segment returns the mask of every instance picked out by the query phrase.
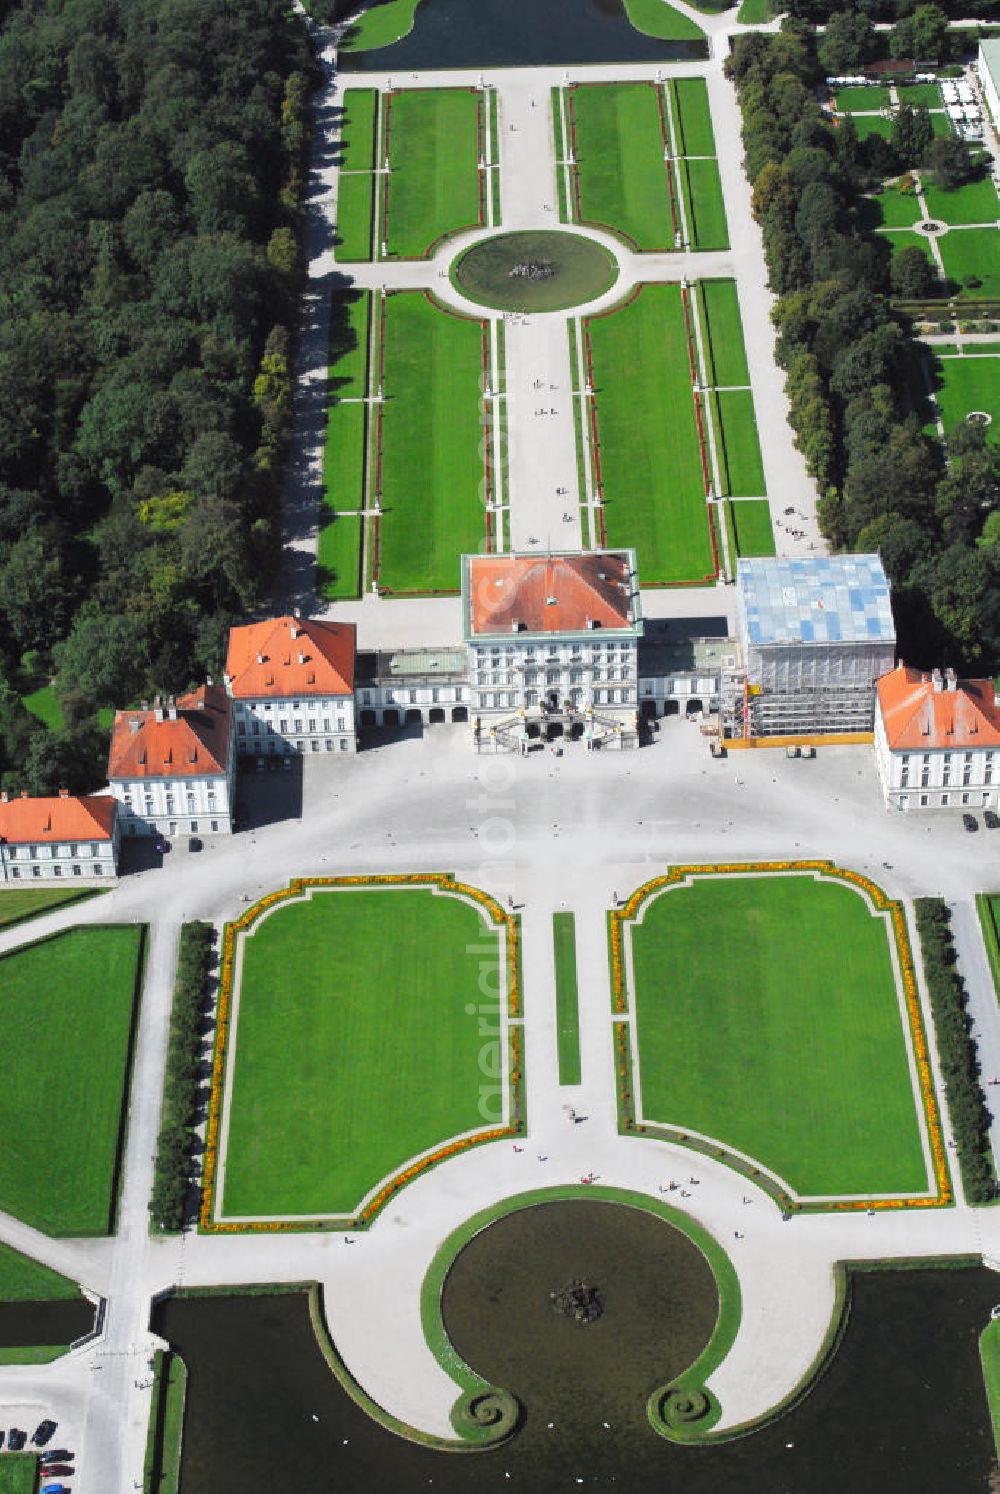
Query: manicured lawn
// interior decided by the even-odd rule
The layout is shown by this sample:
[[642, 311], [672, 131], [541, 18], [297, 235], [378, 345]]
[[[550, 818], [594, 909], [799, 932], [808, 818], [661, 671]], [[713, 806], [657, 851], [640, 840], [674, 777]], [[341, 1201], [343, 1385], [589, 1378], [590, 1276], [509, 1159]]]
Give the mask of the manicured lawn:
[[367, 261], [372, 258], [373, 202], [375, 176], [369, 172], [339, 175], [337, 189], [336, 256], [339, 263]]
[[38, 1463], [36, 1455], [25, 1453], [16, 1454], [2, 1453], [0, 1457], [0, 1494], [35, 1494], [38, 1484]]
[[0, 1301], [44, 1301], [76, 1299], [80, 1294], [77, 1283], [6, 1245], [0, 1243]]
[[[947, 191], [931, 184], [925, 186], [925, 197], [932, 218], [954, 225], [995, 224], [1000, 217], [1000, 199], [993, 181], [987, 177]], [[992, 255], [995, 260], [997, 254], [996, 241], [994, 237]]]
[[67, 905], [100, 894], [104, 889], [6, 889], [0, 891], [0, 929], [7, 928]]
[[935, 360], [932, 366], [938, 404], [946, 433], [950, 431], [972, 411], [983, 411], [992, 415], [993, 421], [988, 430], [989, 437], [995, 444], [1000, 434], [1000, 358], [976, 358], [956, 357]]
[[707, 375], [711, 383], [723, 386], [746, 385], [750, 383], [736, 284], [734, 280], [704, 280], [697, 283], [707, 359]]
[[976, 895], [976, 903], [988, 958], [998, 998], [1000, 1001], [1000, 893], [988, 894]]
[[329, 397], [324, 452], [324, 493], [322, 521], [318, 541], [318, 583], [321, 594], [329, 599], [358, 596], [360, 588], [361, 520], [356, 514], [364, 504], [364, 478], [368, 416], [364, 398], [368, 389], [368, 364], [370, 296], [367, 292], [337, 301], [333, 308], [328, 386]]
[[[661, 40], [700, 40], [704, 34], [694, 22], [674, 9], [663, 0], [625, 0], [625, 7], [632, 25], [639, 31]], [[704, 6], [705, 10], [716, 7]]]
[[716, 156], [716, 148], [706, 82], [703, 78], [671, 80], [670, 88], [679, 135], [678, 148], [682, 154], [693, 156]]
[[[1000, 298], [1000, 234], [996, 229], [972, 228], [946, 234], [939, 240], [946, 276], [959, 287], [959, 295], [981, 298]], [[966, 276], [975, 276], [981, 284], [967, 289], [961, 283]]]
[[737, 20], [740, 24], [749, 25], [763, 25], [772, 19], [772, 12], [769, 0], [743, 0], [737, 15]]
[[388, 149], [390, 168], [387, 219], [381, 231], [390, 255], [406, 258], [424, 258], [443, 235], [481, 223], [481, 207], [478, 163], [481, 96], [473, 89], [416, 89], [399, 91], [386, 96], [385, 105], [389, 121]]
[[900, 86], [897, 90], [900, 104], [915, 108], [922, 105], [932, 111], [941, 111], [943, 107], [943, 98], [938, 85], [934, 84], [917, 84]]
[[890, 106], [890, 96], [888, 88], [875, 85], [871, 86], [848, 86], [835, 91], [835, 102], [837, 111], [841, 113], [850, 113], [856, 111], [875, 111]]
[[556, 1005], [559, 1079], [560, 1085], [578, 1085], [581, 1081], [575, 919], [572, 912], [558, 912], [553, 914], [553, 936], [556, 980]]
[[498, 939], [470, 904], [423, 889], [320, 891], [307, 901], [288, 904], [268, 916], [246, 940], [235, 1039], [235, 1072], [224, 1189], [226, 1214], [350, 1214], [369, 1190], [412, 1158], [455, 1135], [486, 1126], [480, 1108], [485, 1043], [492, 1071], [498, 1064], [498, 1007], [478, 991], [495, 989], [496, 971], [490, 964], [487, 988], [480, 979]]
[[340, 166], [342, 171], [371, 172], [376, 165], [375, 156], [377, 112], [379, 100], [378, 90], [372, 87], [346, 88], [342, 98], [343, 115], [340, 122], [341, 152]]
[[952, 131], [950, 121], [946, 113], [942, 112], [934, 112], [930, 115], [933, 134], [942, 137], [951, 135]]
[[937, 271], [937, 264], [928, 241], [926, 237], [908, 229], [900, 229], [883, 233], [891, 246], [894, 255], [904, 249], [909, 248], [918, 248]]
[[979, 1340], [980, 1353], [984, 1382], [993, 1428], [995, 1444], [1000, 1448], [1000, 1319], [992, 1319], [983, 1330]]
[[919, 203], [915, 193], [901, 191], [896, 187], [891, 186], [878, 193], [873, 195], [873, 201], [877, 203], [881, 211], [881, 223], [884, 228], [908, 228], [920, 221], [922, 216]]
[[645, 285], [635, 300], [612, 315], [591, 319], [588, 324], [593, 358], [599, 440], [609, 545], [636, 544], [641, 572], [647, 583], [690, 581], [710, 575], [713, 565], [680, 290], [675, 284]]
[[732, 390], [712, 394], [718, 417], [718, 427], [721, 437], [718, 454], [724, 490], [730, 497], [762, 497], [766, 492], [766, 488], [752, 394], [751, 390]]
[[131, 1032], [138, 995], [143, 929], [139, 926], [78, 928], [11, 952], [0, 961], [0, 1136], [0, 1207], [52, 1235], [102, 1235], [112, 1228], [118, 1186], [118, 1159], [128, 1087]]
[[767, 557], [775, 555], [775, 544], [769, 506], [766, 500], [734, 501], [730, 506], [732, 530], [738, 556], [745, 557]]
[[458, 555], [479, 549], [484, 532], [481, 388], [483, 332], [479, 322], [460, 318], [438, 309], [422, 293], [400, 293], [386, 299], [381, 544], [381, 584], [403, 591], [456, 590], [458, 583]]
[[853, 119], [858, 140], [862, 141], [871, 136], [876, 134], [887, 140], [891, 139], [892, 125], [890, 120], [879, 115], [853, 115]]
[[685, 159], [681, 164], [680, 173], [686, 209], [691, 247], [697, 250], [716, 250], [729, 248], [729, 239], [721, 181], [717, 162], [713, 159]]
[[583, 221], [607, 227], [624, 235], [640, 250], [668, 250], [674, 247], [674, 229], [664, 157], [664, 141], [656, 87], [643, 83], [579, 85], [566, 92], [579, 188], [579, 214]]
[[632, 931], [642, 1102], [645, 1119], [690, 1129], [730, 1144], [776, 1172], [801, 1195], [858, 1195], [919, 1192], [929, 1187], [885, 925], [853, 890], [806, 876], [738, 877], [697, 878], [692, 885], [666, 891], [646, 907], [643, 920]]
[[348, 51], [370, 50], [390, 45], [405, 36], [413, 27], [415, 12], [421, 0], [385, 0], [383, 3], [365, 11], [352, 26], [343, 47]]

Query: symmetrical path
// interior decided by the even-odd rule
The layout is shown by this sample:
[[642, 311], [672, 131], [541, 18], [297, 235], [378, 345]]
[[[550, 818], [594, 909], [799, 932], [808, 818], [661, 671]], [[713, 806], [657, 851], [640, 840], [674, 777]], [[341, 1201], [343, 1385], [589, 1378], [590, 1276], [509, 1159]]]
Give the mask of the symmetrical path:
[[[384, 91], [405, 82], [407, 88], [488, 87], [497, 93], [501, 229], [558, 227], [557, 165], [551, 90], [578, 80], [643, 81], [698, 75], [706, 79], [719, 153], [718, 159], [732, 248], [723, 252], [634, 253], [614, 236], [575, 225], [572, 229], [601, 241], [616, 256], [620, 274], [614, 288], [591, 305], [568, 312], [506, 317], [507, 405], [506, 499], [510, 508], [503, 538], [508, 547], [572, 548], [593, 542], [597, 531], [591, 493], [579, 491], [576, 426], [567, 327], [570, 317], [611, 307], [643, 281], [730, 277], [736, 280], [754, 396], [762, 458], [779, 554], [794, 554], [824, 547], [815, 518], [815, 489], [793, 444], [781, 374], [773, 360], [774, 335], [760, 235], [750, 213], [750, 192], [739, 153], [740, 117], [734, 89], [724, 76], [725, 18], [699, 18], [715, 36], [711, 60], [662, 66], [621, 64], [586, 67], [424, 72], [415, 77], [337, 75], [331, 50], [323, 52], [328, 81], [316, 104], [318, 128], [311, 181], [308, 286], [297, 383], [295, 451], [286, 506], [286, 564], [279, 601], [296, 601], [313, 607], [307, 576], [317, 541], [325, 427], [327, 320], [321, 301], [338, 285], [427, 289], [458, 310], [482, 316], [484, 309], [465, 300], [452, 286], [447, 270], [457, 254], [489, 230], [455, 234], [429, 260], [353, 262], [339, 270], [331, 227], [336, 218], [337, 132], [343, 90], [357, 81]], [[366, 643], [390, 647], [399, 629], [389, 615], [406, 603], [365, 598], [356, 603], [335, 602], [327, 609], [360, 623]], [[787, 507], [796, 510], [795, 532], [780, 519]], [[427, 605], [450, 620], [447, 601]]]
[[[972, 910], [972, 893], [1000, 875], [991, 844], [971, 862], [960, 825], [884, 814], [865, 749], [826, 749], [818, 766], [755, 753], [713, 764], [694, 726], [665, 724], [658, 745], [625, 761], [586, 754], [492, 763], [470, 757], [460, 728], [347, 762], [307, 761], [302, 818], [207, 843], [199, 857], [176, 852], [162, 869], [126, 878], [109, 895], [0, 934], [0, 952], [74, 923], [141, 920], [154, 925], [139, 1033], [118, 1233], [112, 1240], [54, 1241], [0, 1215], [0, 1238], [79, 1280], [109, 1303], [101, 1337], [50, 1366], [0, 1369], [0, 1421], [18, 1425], [51, 1410], [78, 1451], [81, 1494], [129, 1490], [141, 1473], [149, 1399], [150, 1307], [156, 1294], [180, 1286], [319, 1279], [332, 1333], [352, 1372], [376, 1400], [396, 1415], [447, 1437], [456, 1388], [429, 1353], [419, 1324], [419, 1287], [428, 1264], [449, 1232], [470, 1215], [516, 1193], [595, 1175], [600, 1184], [637, 1190], [656, 1200], [668, 1178], [699, 1178], [675, 1204], [691, 1211], [729, 1253], [739, 1274], [744, 1310], [738, 1342], [712, 1381], [731, 1425], [761, 1411], [785, 1394], [811, 1365], [833, 1308], [833, 1263], [842, 1259], [973, 1252], [1000, 1260], [1000, 1214], [964, 1207], [863, 1216], [797, 1216], [785, 1224], [772, 1200], [717, 1163], [659, 1141], [618, 1136], [604, 917], [611, 903], [670, 862], [825, 856], [873, 875], [894, 896], [942, 892], [954, 906], [961, 970], [969, 982], [985, 1073], [1000, 1074], [1000, 1033]], [[297, 875], [445, 868], [522, 907], [528, 1135], [520, 1152], [504, 1142], [463, 1153], [413, 1182], [347, 1250], [339, 1233], [149, 1238], [146, 1217], [176, 945], [180, 922], [199, 915], [220, 924], [253, 898]], [[582, 1083], [559, 1085], [550, 915], [564, 905], [577, 916]]]

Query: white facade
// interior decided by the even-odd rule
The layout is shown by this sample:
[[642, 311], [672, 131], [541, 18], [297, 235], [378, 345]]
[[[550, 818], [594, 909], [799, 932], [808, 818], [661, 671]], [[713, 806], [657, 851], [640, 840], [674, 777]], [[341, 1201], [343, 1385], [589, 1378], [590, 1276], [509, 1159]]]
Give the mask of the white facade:
[[471, 703], [474, 716], [508, 715], [522, 711], [538, 717], [546, 713], [585, 712], [589, 707], [598, 712], [635, 714], [637, 699], [637, 636], [633, 633], [609, 638], [588, 633], [518, 637], [517, 641], [504, 642], [496, 638], [471, 641], [469, 645]]
[[111, 840], [51, 842], [30, 842], [19, 844], [0, 843], [0, 883], [51, 879], [68, 880], [91, 878], [112, 878], [116, 877], [120, 835], [117, 818]]
[[1000, 781], [1000, 749], [994, 746], [953, 749], [930, 747], [926, 750], [892, 750], [889, 745], [881, 712], [877, 710], [874, 739], [877, 771], [887, 806], [902, 810], [941, 808], [992, 808], [998, 806], [998, 785]]
[[256, 755], [356, 751], [355, 701], [352, 694], [320, 697], [233, 699], [237, 749], [240, 755]]
[[980, 42], [977, 60], [977, 67], [981, 91], [995, 131], [1000, 128], [1000, 40], [989, 39]]
[[124, 834], [128, 836], [155, 834], [161, 835], [228, 833], [232, 831], [232, 803], [236, 756], [230, 751], [227, 773], [201, 776], [124, 778], [110, 780], [110, 789], [120, 803]]

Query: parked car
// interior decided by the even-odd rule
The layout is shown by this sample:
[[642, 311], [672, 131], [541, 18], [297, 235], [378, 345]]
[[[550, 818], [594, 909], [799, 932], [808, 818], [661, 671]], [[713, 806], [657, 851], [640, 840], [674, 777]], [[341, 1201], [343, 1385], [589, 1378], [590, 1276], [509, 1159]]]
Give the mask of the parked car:
[[986, 827], [991, 830], [1000, 828], [1000, 818], [994, 810], [990, 809], [986, 809], [983, 813], [983, 820]]
[[962, 816], [962, 822], [964, 830], [971, 833], [978, 831], [978, 823], [973, 814], [965, 812]]
[[75, 1470], [71, 1465], [65, 1464], [57, 1464], [50, 1466], [47, 1464], [43, 1464], [42, 1469], [42, 1477], [65, 1476], [73, 1476]]
[[154, 850], [157, 854], [162, 855], [166, 854], [169, 849], [169, 843], [163, 836], [157, 836], [154, 841]]
[[48, 1444], [57, 1428], [57, 1423], [49, 1419], [45, 1419], [40, 1422], [33, 1435], [32, 1441], [35, 1446], [44, 1447]]
[[263, 757], [256, 757], [255, 770], [258, 773], [264, 773], [266, 766], [265, 761]]
[[74, 1455], [71, 1450], [60, 1448], [47, 1451], [42, 1455], [41, 1461], [43, 1465], [43, 1471], [49, 1465], [55, 1463], [69, 1463], [73, 1461]]
[[15, 1427], [10, 1429], [8, 1435], [8, 1450], [16, 1452], [22, 1450], [27, 1442], [27, 1433], [24, 1431]]
[[201, 839], [196, 836], [190, 836], [188, 842], [188, 848], [189, 852], [197, 852], [201, 850], [203, 844]]
[[44, 1484], [42, 1487], [42, 1494], [70, 1494], [69, 1486], [60, 1483], [53, 1484]]

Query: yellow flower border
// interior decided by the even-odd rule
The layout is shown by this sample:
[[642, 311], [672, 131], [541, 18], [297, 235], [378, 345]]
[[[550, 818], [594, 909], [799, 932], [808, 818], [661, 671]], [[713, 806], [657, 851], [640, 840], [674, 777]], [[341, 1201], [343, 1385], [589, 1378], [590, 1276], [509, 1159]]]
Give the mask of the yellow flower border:
[[507, 1018], [514, 1021], [521, 1017], [520, 917], [505, 911], [493, 896], [447, 873], [424, 873], [353, 875], [297, 878], [255, 903], [237, 919], [225, 925], [223, 930], [215, 1034], [198, 1229], [204, 1233], [266, 1233], [323, 1229], [356, 1229], [367, 1226], [401, 1188], [432, 1166], [471, 1147], [523, 1134], [526, 1127], [523, 1078], [523, 1040], [520, 1026], [509, 1028], [509, 1075], [511, 1123], [447, 1143], [393, 1175], [355, 1216], [340, 1220], [270, 1220], [225, 1223], [213, 1219], [217, 1174], [223, 1086], [231, 1015], [237, 937], [249, 931], [265, 912], [282, 902], [298, 899], [311, 889], [402, 887], [432, 888], [476, 902], [504, 937], [507, 971]]
[[[867, 894], [877, 912], [889, 913], [894, 933], [908, 1021], [931, 1152], [936, 1193], [922, 1198], [869, 1199], [800, 1203], [776, 1188], [762, 1172], [753, 1171], [754, 1181], [775, 1195], [783, 1208], [790, 1211], [844, 1212], [949, 1206], [954, 1200], [904, 907], [868, 877], [825, 860], [801, 860], [679, 865], [637, 887], [622, 906], [609, 913], [613, 1011], [616, 1015], [628, 1012], [628, 996], [624, 973], [624, 923], [633, 922], [647, 899], [692, 877], [737, 874], [813, 873], [845, 882]], [[724, 1148], [702, 1143], [675, 1129], [636, 1123], [631, 1094], [631, 1055], [624, 1023], [616, 1021], [616, 1073], [620, 1126], [629, 1133], [668, 1136], [722, 1158], [743, 1172], [747, 1165]]]

